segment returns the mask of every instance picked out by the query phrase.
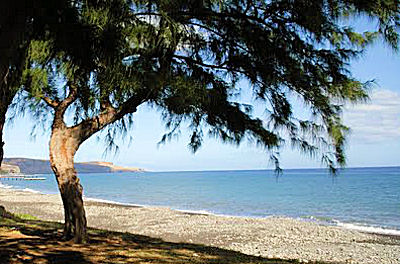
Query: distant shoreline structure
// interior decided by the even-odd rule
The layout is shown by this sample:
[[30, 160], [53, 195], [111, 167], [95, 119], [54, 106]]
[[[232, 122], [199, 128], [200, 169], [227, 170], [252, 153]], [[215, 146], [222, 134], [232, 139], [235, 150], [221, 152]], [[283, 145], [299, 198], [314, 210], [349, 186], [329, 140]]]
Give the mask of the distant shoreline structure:
[[[0, 169], [1, 173], [10, 174], [52, 174], [53, 172], [51, 169], [49, 160], [36, 159], [24, 158], [4, 158], [3, 163]], [[92, 161], [88, 162], [81, 162], [75, 163], [75, 168], [78, 173], [109, 173], [132, 172], [145, 172], [146, 170], [142, 168], [134, 167], [126, 167], [114, 165], [112, 162]]]
[[[227, 169], [189, 170], [152, 170], [150, 171], [146, 169], [137, 167], [128, 167], [116, 165], [111, 162], [101, 161], [88, 161], [86, 162], [76, 162], [75, 167], [78, 173], [111, 173], [134, 172], [169, 172], [173, 173], [178, 172], [211, 172], [224, 171], [228, 172], [233, 171], [274, 171], [274, 168], [264, 168], [242, 169]], [[5, 173], [28, 174], [53, 174], [50, 165], [49, 160], [28, 158], [15, 157], [13, 158], [4, 158], [2, 165], [0, 168], [0, 175]], [[338, 172], [350, 169], [354, 170], [378, 168], [385, 168], [400, 169], [400, 164], [398, 165], [390, 165], [384, 166], [380, 165], [376, 166], [351, 166], [343, 168], [339, 168]], [[283, 175], [286, 172], [306, 170], [328, 170], [328, 168], [320, 167], [314, 167], [310, 168], [304, 167], [306, 168], [283, 168]]]

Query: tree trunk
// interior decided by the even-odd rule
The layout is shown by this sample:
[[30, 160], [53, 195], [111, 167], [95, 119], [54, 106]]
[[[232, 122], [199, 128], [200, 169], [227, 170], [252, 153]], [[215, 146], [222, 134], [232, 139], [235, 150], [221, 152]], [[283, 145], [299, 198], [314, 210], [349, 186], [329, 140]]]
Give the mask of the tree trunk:
[[55, 174], [60, 192], [64, 207], [65, 224], [64, 231], [64, 235], [66, 239], [70, 239], [73, 237], [75, 243], [84, 243], [87, 237], [86, 230], [87, 223], [85, 213], [82, 196], [83, 189], [81, 185], [74, 167], [74, 156], [79, 146], [79, 141], [73, 129], [62, 126], [55, 128], [53, 124], [52, 133], [50, 143], [50, 161], [51, 167]]
[[4, 154], [4, 148], [3, 150], [4, 145], [3, 138], [3, 131], [5, 124], [6, 118], [6, 114], [9, 106], [11, 102], [10, 97], [11, 97], [9, 93], [9, 88], [6, 81], [7, 76], [7, 72], [8, 71], [4, 70], [4, 65], [0, 65], [0, 118], [0, 168], [2, 163]]
[[70, 93], [63, 101], [50, 103], [54, 110], [54, 117], [50, 142], [50, 161], [51, 167], [56, 177], [64, 207], [65, 223], [64, 234], [66, 238], [74, 237], [74, 241], [77, 243], [85, 242], [87, 238], [87, 225], [82, 196], [82, 187], [74, 167], [74, 156], [80, 145], [87, 139], [108, 125], [118, 120], [128, 113], [132, 113], [136, 111], [136, 107], [143, 102], [142, 98], [136, 98], [127, 101], [119, 112], [109, 104], [107, 108], [100, 114], [92, 118], [87, 119], [72, 127], [68, 127], [63, 120], [66, 109], [76, 100], [78, 90], [75, 85], [70, 85]]
[[4, 152], [3, 146], [4, 148], [3, 135], [3, 129], [5, 124], [6, 116], [5, 118], [7, 108], [5, 109], [2, 108], [5, 106], [1, 105], [0, 106], [0, 141], [0, 168], [3, 160]]

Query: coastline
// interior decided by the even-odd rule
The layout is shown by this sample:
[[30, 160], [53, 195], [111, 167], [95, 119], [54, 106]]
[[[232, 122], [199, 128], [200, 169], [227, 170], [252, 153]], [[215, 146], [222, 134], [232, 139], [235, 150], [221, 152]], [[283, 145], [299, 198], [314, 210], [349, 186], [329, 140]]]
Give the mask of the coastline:
[[[312, 222], [282, 217], [255, 218], [226, 216], [207, 214], [199, 212], [186, 212], [160, 207], [145, 207], [138, 205], [117, 204], [106, 201], [97, 201], [93, 199], [85, 199], [85, 204], [88, 226], [114, 231], [127, 232], [159, 238], [171, 242], [181, 242], [201, 244], [239, 251], [246, 254], [273, 258], [298, 259], [305, 262], [312, 261], [318, 261], [352, 263], [397, 263], [400, 259], [400, 236], [369, 234], [334, 226], [325, 226]], [[20, 190], [0, 188], [0, 204], [12, 213], [19, 213], [30, 214], [44, 220], [63, 222], [63, 207], [59, 195], [35, 193]]]
[[[395, 227], [384, 226], [369, 224], [362, 222], [348, 222], [327, 217], [315, 216], [309, 215], [311, 216], [270, 215], [263, 216], [245, 215], [241, 215], [218, 213], [200, 209], [201, 210], [182, 208], [176, 207], [172, 207], [165, 205], [141, 204], [123, 202], [99, 198], [88, 197], [83, 195], [84, 202], [97, 202], [107, 204], [131, 207], [158, 208], [170, 209], [174, 211], [191, 214], [208, 215], [225, 217], [248, 218], [254, 219], [279, 218], [288, 218], [306, 222], [310, 222], [325, 226], [333, 226], [364, 233], [396, 237], [400, 238], [400, 230]], [[16, 191], [20, 191], [40, 194], [51, 195], [58, 194], [58, 191], [54, 192], [47, 192], [39, 191], [34, 189], [26, 188], [23, 189], [8, 185], [5, 185], [0, 182], [0, 188], [8, 189]]]

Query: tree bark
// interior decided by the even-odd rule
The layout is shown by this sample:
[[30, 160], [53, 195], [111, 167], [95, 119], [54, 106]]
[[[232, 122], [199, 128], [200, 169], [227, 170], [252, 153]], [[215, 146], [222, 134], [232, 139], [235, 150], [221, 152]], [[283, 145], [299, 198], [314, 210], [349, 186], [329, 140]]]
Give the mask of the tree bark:
[[8, 72], [5, 65], [0, 62], [0, 168], [2, 163], [4, 154], [3, 130], [5, 125], [6, 118], [6, 114], [9, 106], [11, 104], [12, 96], [10, 96], [9, 85], [8, 87], [7, 78]]
[[54, 117], [50, 142], [50, 164], [56, 178], [63, 203], [65, 220], [64, 235], [67, 239], [74, 238], [75, 243], [81, 243], [86, 241], [87, 237], [87, 224], [82, 196], [83, 189], [81, 185], [74, 166], [74, 156], [80, 145], [87, 139], [108, 125], [118, 120], [128, 113], [132, 113], [136, 111], [137, 106], [143, 102], [143, 97], [132, 98], [123, 105], [119, 111], [111, 106], [111, 104], [106, 105], [102, 113], [92, 118], [87, 119], [72, 127], [68, 127], [63, 120], [66, 109], [76, 100], [78, 88], [70, 82], [70, 94], [62, 102], [54, 101], [48, 98], [43, 98], [48, 105], [54, 109]]
[[8, 106], [7, 104], [6, 109], [2, 109], [4, 108], [2, 104], [0, 107], [0, 168], [3, 160], [4, 152], [3, 146], [4, 148], [3, 135], [3, 131], [5, 123], [6, 117], [6, 113]]
[[52, 133], [50, 143], [50, 161], [51, 167], [56, 177], [64, 208], [65, 223], [64, 230], [64, 235], [66, 239], [74, 238], [74, 243], [85, 243], [87, 236], [86, 230], [87, 228], [87, 224], [83, 202], [82, 195], [83, 189], [81, 185], [74, 166], [74, 156], [80, 144], [79, 136], [74, 131], [74, 129], [69, 128], [64, 125], [58, 126], [53, 125]]

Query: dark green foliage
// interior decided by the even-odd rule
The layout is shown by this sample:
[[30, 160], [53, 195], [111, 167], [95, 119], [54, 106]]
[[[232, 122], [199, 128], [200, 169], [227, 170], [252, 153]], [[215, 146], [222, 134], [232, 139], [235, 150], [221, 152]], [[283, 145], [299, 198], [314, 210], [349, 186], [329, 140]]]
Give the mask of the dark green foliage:
[[[0, 163], [1, 165], [3, 154], [3, 147], [2, 136], [6, 113], [20, 87], [21, 79], [27, 74], [22, 72], [31, 65], [28, 64], [32, 61], [26, 59], [31, 39], [48, 37], [53, 39], [53, 44], [50, 51], [48, 46], [44, 47], [40, 47], [40, 49], [47, 49], [47, 56], [62, 50], [68, 52], [69, 56], [77, 62], [85, 60], [83, 56], [86, 54], [83, 49], [71, 44], [74, 39], [70, 39], [71, 32], [83, 32], [77, 22], [78, 11], [71, 1], [67, 0], [13, 0], [13, 1], [0, 1]], [[31, 72], [35, 73], [36, 83], [47, 82], [45, 74], [39, 70], [36, 69]], [[39, 60], [39, 63], [45, 64], [48, 60]], [[82, 38], [82, 34], [76, 37]]]
[[[312, 156], [321, 155], [323, 161], [331, 168], [345, 164], [344, 146], [347, 129], [341, 122], [341, 111], [345, 102], [356, 102], [367, 99], [366, 85], [354, 78], [348, 70], [348, 62], [360, 54], [369, 43], [381, 36], [396, 50], [398, 46], [399, 1], [267, 1], [235, 0], [229, 1], [215, 0], [204, 1], [182, 0], [166, 1], [88, 0], [77, 3], [79, 25], [72, 32], [64, 49], [55, 49], [59, 37], [50, 35], [30, 44], [30, 67], [24, 72], [25, 86], [31, 97], [39, 99], [47, 98], [59, 102], [63, 101], [76, 86], [79, 94], [73, 104], [77, 125], [112, 110], [115, 118], [100, 126], [89, 136], [108, 125], [107, 139], [112, 143], [116, 133], [126, 131], [132, 121], [132, 114], [141, 103], [149, 103], [162, 109], [166, 124], [170, 131], [163, 137], [162, 142], [174, 135], [182, 122], [189, 122], [193, 132], [189, 145], [194, 151], [199, 148], [206, 133], [219, 137], [225, 142], [239, 144], [246, 138], [267, 149], [278, 168], [278, 149], [287, 142]], [[251, 106], [235, 101], [236, 95], [248, 86], [253, 90], [255, 100], [264, 105], [268, 116], [262, 119], [251, 114]], [[357, 32], [345, 25], [345, 17], [368, 16], [378, 22], [376, 30], [369, 32]], [[300, 99], [311, 116], [301, 119], [293, 110], [293, 101]]]

